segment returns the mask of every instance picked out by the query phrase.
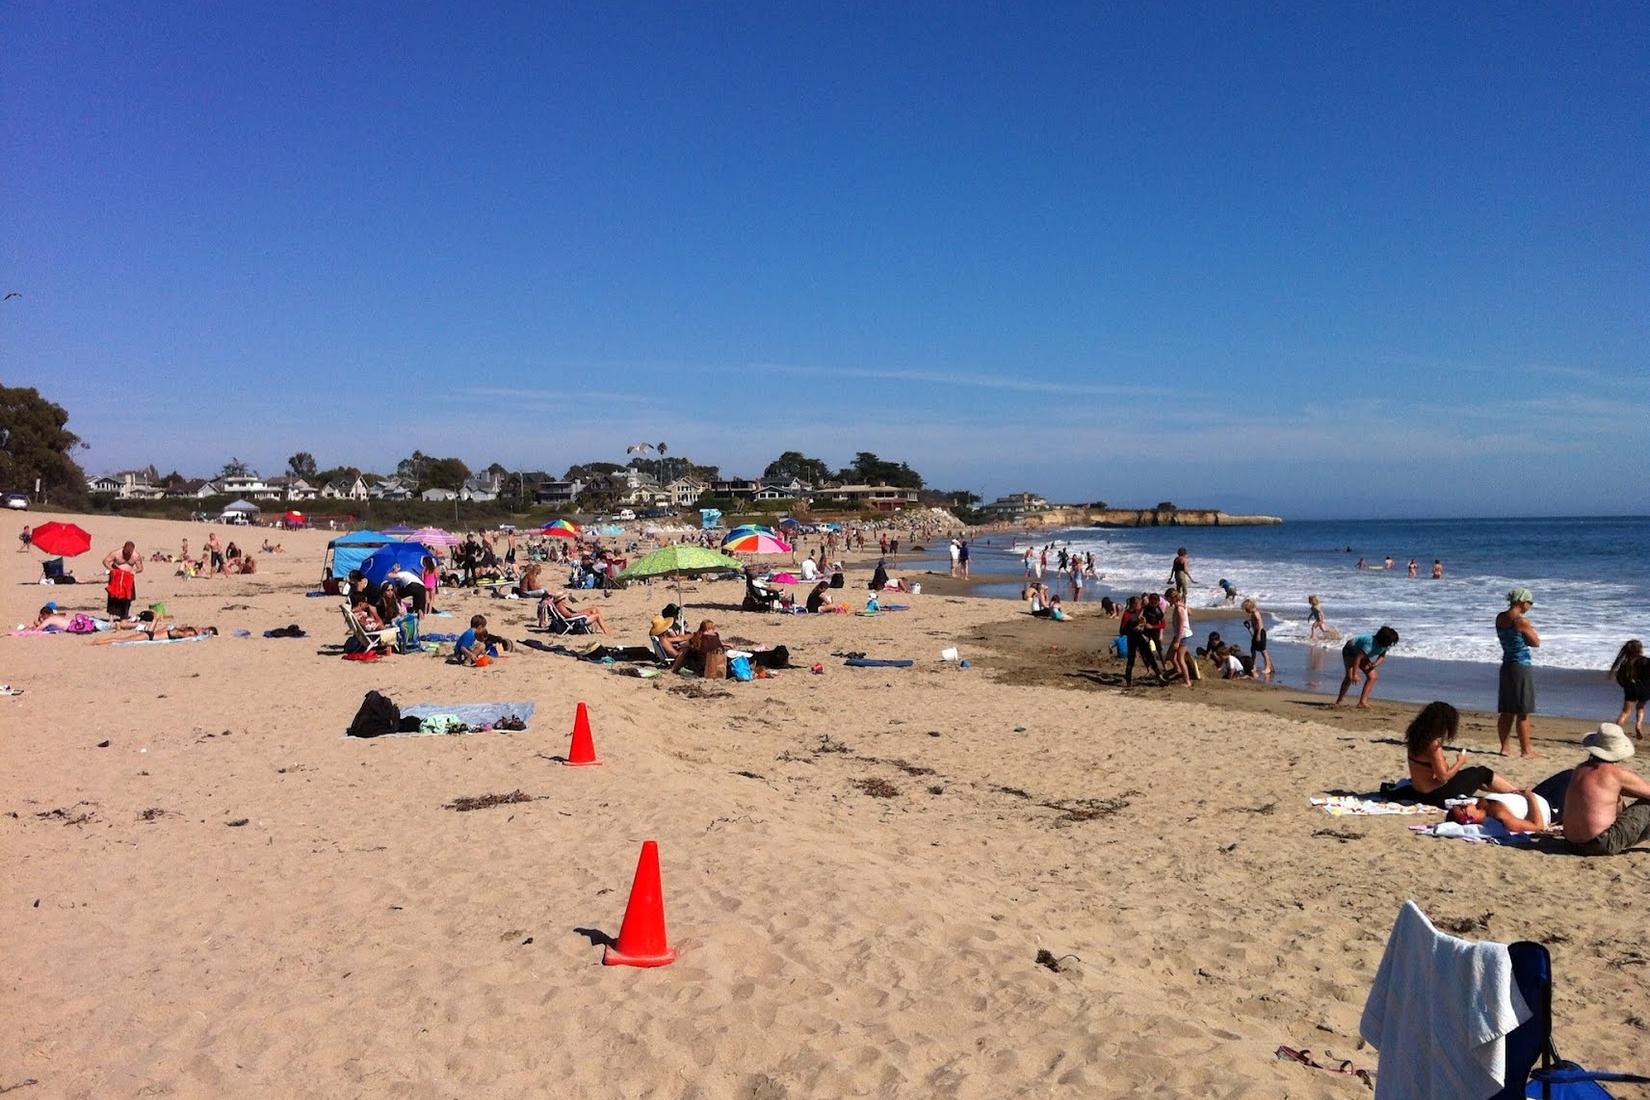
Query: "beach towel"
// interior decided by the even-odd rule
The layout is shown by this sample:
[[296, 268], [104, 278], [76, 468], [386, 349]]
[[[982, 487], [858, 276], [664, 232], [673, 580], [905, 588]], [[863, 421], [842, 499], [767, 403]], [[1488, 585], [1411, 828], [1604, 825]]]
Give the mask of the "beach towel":
[[1505, 944], [1467, 941], [1438, 932], [1413, 901], [1406, 901], [1395, 923], [1373, 983], [1360, 1024], [1360, 1035], [1380, 1051], [1375, 1100], [1418, 1100], [1443, 1097], [1488, 1098], [1504, 1086], [1506, 1035], [1532, 1016], [1514, 982], [1511, 957]]
[[[454, 704], [422, 703], [399, 708], [402, 719], [415, 718], [421, 721], [426, 718], [441, 716], [468, 726], [471, 732], [478, 732], [497, 723], [500, 719], [511, 716], [519, 718], [525, 727], [529, 725], [535, 705], [532, 701]], [[419, 729], [396, 732], [385, 736], [424, 736], [445, 735], [436, 730]]]
[[205, 634], [179, 638], [168, 638], [140, 639], [128, 641], [119, 641], [110, 643], [112, 647], [131, 646], [143, 646], [205, 641], [210, 639], [213, 635]]
[[1485, 843], [1501, 845], [1528, 845], [1545, 836], [1559, 835], [1552, 831], [1541, 833], [1512, 833], [1499, 821], [1488, 819], [1480, 824], [1464, 825], [1449, 821], [1409, 827], [1419, 835], [1445, 839], [1455, 839], [1476, 843]]
[[878, 668], [907, 668], [914, 666], [914, 661], [909, 659], [890, 659], [850, 658], [844, 662], [846, 666], [853, 667]]
[[1424, 804], [1392, 801], [1359, 796], [1333, 795], [1310, 798], [1310, 804], [1333, 816], [1366, 816], [1415, 815], [1433, 813], [1442, 813], [1443, 809]]

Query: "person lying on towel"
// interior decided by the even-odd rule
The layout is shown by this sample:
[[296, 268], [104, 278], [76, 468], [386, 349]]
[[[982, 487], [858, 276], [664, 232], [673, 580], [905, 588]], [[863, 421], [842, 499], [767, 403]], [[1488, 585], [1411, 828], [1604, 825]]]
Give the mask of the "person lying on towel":
[[1482, 825], [1488, 822], [1497, 822], [1510, 833], [1533, 833], [1545, 831], [1552, 823], [1551, 808], [1546, 799], [1530, 789], [1501, 793], [1492, 793], [1478, 798], [1472, 803], [1463, 803], [1450, 808], [1448, 819], [1460, 825]]
[[109, 632], [91, 640], [92, 645], [108, 645], [120, 642], [132, 642], [170, 640], [178, 640], [200, 636], [217, 636], [219, 632], [216, 626], [201, 627], [181, 625], [172, 625], [162, 616], [157, 615], [147, 623], [137, 629], [129, 631]]

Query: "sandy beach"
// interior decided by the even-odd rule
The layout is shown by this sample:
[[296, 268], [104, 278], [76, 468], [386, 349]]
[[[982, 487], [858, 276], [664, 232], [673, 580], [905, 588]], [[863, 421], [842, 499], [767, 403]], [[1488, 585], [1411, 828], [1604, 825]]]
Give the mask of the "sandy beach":
[[[686, 583], [687, 619], [714, 617], [727, 638], [788, 645], [797, 668], [748, 684], [652, 679], [530, 648], [478, 670], [417, 653], [368, 664], [340, 661], [337, 600], [313, 597], [327, 533], [284, 531], [255, 576], [186, 581], [156, 562], [138, 579], [138, 606], [163, 599], [177, 622], [221, 627], [225, 636], [188, 644], [98, 648], [75, 636], [4, 638], [0, 678], [25, 694], [3, 699], [5, 920], [0, 1091], [28, 1082], [18, 1097], [424, 1097], [545, 1095], [611, 1097], [1039, 1096], [1350, 1097], [1368, 1094], [1358, 1081], [1275, 1060], [1280, 1043], [1374, 1069], [1356, 1034], [1363, 1003], [1398, 906], [1411, 897], [1441, 926], [1473, 938], [1542, 940], [1554, 955], [1559, 1050], [1592, 1065], [1642, 1071], [1650, 1024], [1650, 938], [1642, 910], [1650, 885], [1650, 851], [1597, 859], [1416, 837], [1417, 817], [1330, 817], [1307, 802], [1328, 789], [1366, 790], [1402, 772], [1409, 704], [1334, 712], [1320, 696], [1206, 679], [1194, 690], [1115, 687], [1120, 668], [1101, 657], [1110, 623], [1033, 621], [1013, 602], [970, 597], [928, 577], [907, 612], [865, 617], [743, 613], [736, 582]], [[72, 566], [88, 585], [38, 587], [40, 554], [0, 552], [0, 622], [25, 623], [47, 597], [72, 610], [103, 611], [96, 560], [127, 538], [145, 554], [205, 540], [200, 524], [74, 516], [96, 541]], [[369, 689], [403, 704], [531, 700], [537, 709], [527, 732], [350, 740], [343, 731]], [[658, 840], [675, 965], [653, 970], [601, 966], [602, 942], [617, 931], [642, 840]], [[1496, 758], [1492, 719], [1469, 716], [1461, 742], [1522, 787], [1578, 761], [1579, 721], [1537, 721], [1538, 760]], [[458, 631], [478, 611], [506, 638], [555, 641], [526, 631], [532, 604], [452, 591], [425, 630]], [[595, 598], [623, 643], [645, 644], [647, 617], [675, 594], [662, 583]], [[561, 768], [576, 704], [589, 704], [601, 768]], [[458, 797], [521, 791], [533, 800], [470, 812], [444, 808]], [[845, 652], [915, 659], [911, 669], [844, 668]], [[262, 631], [292, 622], [309, 637], [265, 639]], [[938, 660], [956, 645], [972, 668]], [[217, 530], [255, 545], [263, 531]]]

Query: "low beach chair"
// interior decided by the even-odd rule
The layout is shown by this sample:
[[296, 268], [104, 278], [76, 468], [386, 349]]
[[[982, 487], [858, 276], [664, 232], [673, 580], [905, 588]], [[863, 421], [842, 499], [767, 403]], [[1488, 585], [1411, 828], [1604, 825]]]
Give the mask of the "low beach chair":
[[544, 605], [548, 620], [547, 625], [550, 632], [554, 634], [585, 635], [592, 633], [588, 620], [582, 616], [564, 616], [558, 610], [553, 601], [547, 601]]
[[363, 652], [378, 650], [387, 653], [398, 652], [399, 628], [391, 627], [370, 631], [363, 627], [353, 614], [348, 604], [341, 604], [340, 608], [349, 630], [348, 638], [356, 642]]
[[1545, 946], [1528, 940], [1511, 943], [1508, 948], [1512, 962], [1514, 979], [1532, 1017], [1506, 1036], [1506, 1087], [1490, 1100], [1520, 1100], [1527, 1097], [1543, 1100], [1611, 1100], [1611, 1094], [1597, 1082], [1608, 1081], [1642, 1084], [1650, 1083], [1650, 1077], [1632, 1074], [1593, 1072], [1559, 1057], [1552, 1036], [1552, 971], [1550, 955]]

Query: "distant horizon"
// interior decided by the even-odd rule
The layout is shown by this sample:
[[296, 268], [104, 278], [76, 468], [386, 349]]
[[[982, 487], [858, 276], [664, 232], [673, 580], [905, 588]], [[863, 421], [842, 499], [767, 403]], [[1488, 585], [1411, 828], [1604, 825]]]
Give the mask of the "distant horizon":
[[1610, 511], [1633, 461], [1623, 455], [1650, 408], [1650, 70], [1641, 57], [1650, 7], [1160, 8], [697, 10], [512, 4], [410, 17], [301, 1], [280, 9], [96, 8], [25, 3], [8, 11], [0, 138], [10, 186], [0, 229], [0, 375], [65, 405], [91, 468], [215, 469], [233, 453], [264, 469], [295, 451], [382, 467], [417, 449], [521, 468], [622, 459], [627, 442], [666, 439], [674, 453], [749, 474], [784, 449], [844, 462], [843, 444], [914, 466], [931, 485], [994, 497], [1030, 486], [1059, 499], [1203, 499], [1240, 513]]

